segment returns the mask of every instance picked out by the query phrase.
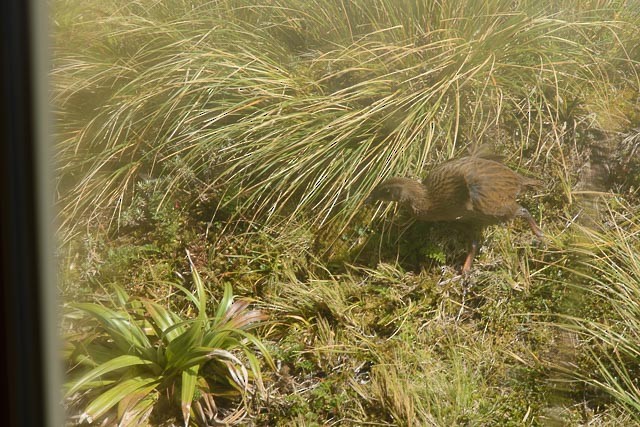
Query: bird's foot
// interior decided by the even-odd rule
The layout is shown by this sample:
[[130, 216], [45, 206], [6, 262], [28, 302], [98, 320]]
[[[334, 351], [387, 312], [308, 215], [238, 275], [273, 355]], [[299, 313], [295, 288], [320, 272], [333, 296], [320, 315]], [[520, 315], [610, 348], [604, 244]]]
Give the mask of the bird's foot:
[[467, 295], [471, 288], [474, 283], [471, 275], [468, 270], [465, 275], [463, 272], [461, 286], [462, 287], [461, 292], [462, 293], [461, 297], [460, 308], [458, 313], [456, 317], [456, 322], [459, 322], [465, 310], [466, 305]]
[[440, 279], [437, 284], [443, 287], [451, 283], [457, 282], [463, 279], [462, 275], [457, 273], [454, 269], [448, 266], [441, 266], [441, 275]]

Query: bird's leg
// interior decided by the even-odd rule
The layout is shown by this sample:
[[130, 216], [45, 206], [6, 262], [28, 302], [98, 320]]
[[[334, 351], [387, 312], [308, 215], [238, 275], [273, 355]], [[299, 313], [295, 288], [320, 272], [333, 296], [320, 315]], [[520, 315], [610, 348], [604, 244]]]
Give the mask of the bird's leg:
[[515, 215], [525, 219], [528, 223], [533, 232], [536, 236], [540, 238], [544, 237], [544, 234], [537, 224], [532, 216], [525, 207], [520, 207]]
[[471, 284], [470, 277], [470, 271], [472, 263], [478, 248], [478, 241], [477, 237], [474, 237], [471, 244], [471, 248], [464, 263], [461, 274], [462, 280], [462, 299], [460, 309], [456, 318], [458, 322], [464, 310], [466, 297], [469, 288]]
[[462, 268], [462, 274], [465, 275], [469, 273], [473, 260], [477, 251], [478, 245], [477, 239], [475, 238], [474, 238], [471, 244], [471, 249], [468, 254]]

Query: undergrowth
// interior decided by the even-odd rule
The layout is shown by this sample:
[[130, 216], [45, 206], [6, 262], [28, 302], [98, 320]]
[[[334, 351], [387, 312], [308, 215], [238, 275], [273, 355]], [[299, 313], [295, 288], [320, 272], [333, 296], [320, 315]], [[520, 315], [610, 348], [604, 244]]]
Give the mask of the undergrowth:
[[[179, 419], [202, 426], [228, 415], [227, 422], [260, 425], [586, 425], [601, 426], [638, 425], [638, 238], [640, 109], [638, 105], [639, 15], [630, 2], [598, 0], [554, 2], [497, 0], [486, 2], [283, 0], [265, 3], [248, 0], [124, 2], [58, 0], [54, 9], [52, 97], [57, 122], [60, 288], [63, 300], [84, 307], [112, 307], [115, 288], [135, 301], [149, 301], [183, 320], [179, 329], [202, 317], [193, 307], [192, 270], [197, 272], [211, 301], [230, 301], [225, 282], [247, 306], [269, 317], [226, 349], [227, 382], [233, 393], [221, 396], [200, 380], [193, 408], [175, 396], [184, 384], [165, 372], [175, 383], [144, 401], [138, 419], [166, 426]], [[457, 274], [469, 247], [465, 229], [415, 222], [389, 205], [364, 203], [374, 185], [392, 174], [420, 179], [433, 166], [488, 142], [509, 167], [544, 183], [522, 200], [545, 231], [545, 239], [534, 238], [520, 221], [488, 229], [469, 278]], [[113, 355], [107, 334], [75, 312], [62, 322], [68, 334], [95, 334]], [[71, 384], [69, 424], [82, 420], [83, 406], [97, 393], [81, 395]], [[69, 380], [77, 379], [75, 368], [89, 366], [92, 353], [75, 343]], [[149, 330], [139, 306], [123, 303], [112, 309]], [[163, 349], [162, 336], [154, 337], [148, 348]], [[95, 378], [104, 386], [125, 376]], [[98, 415], [118, 418], [106, 409]], [[247, 365], [251, 374], [237, 376]]]

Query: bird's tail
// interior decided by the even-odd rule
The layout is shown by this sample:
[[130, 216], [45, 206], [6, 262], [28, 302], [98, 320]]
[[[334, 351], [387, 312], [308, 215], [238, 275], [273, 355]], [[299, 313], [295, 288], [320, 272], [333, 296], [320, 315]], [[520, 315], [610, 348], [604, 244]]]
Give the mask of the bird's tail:
[[475, 157], [484, 159], [491, 160], [502, 163], [505, 158], [501, 155], [496, 153], [492, 145], [488, 143], [484, 143], [469, 149], [469, 154], [471, 157]]

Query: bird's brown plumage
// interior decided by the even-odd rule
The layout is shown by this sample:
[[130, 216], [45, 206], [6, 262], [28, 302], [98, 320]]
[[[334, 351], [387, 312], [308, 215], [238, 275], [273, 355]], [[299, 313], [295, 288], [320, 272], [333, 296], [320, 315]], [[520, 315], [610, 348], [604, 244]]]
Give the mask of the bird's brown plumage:
[[[371, 200], [397, 201], [409, 210], [415, 218], [424, 221], [454, 221], [466, 224], [472, 231], [479, 232], [486, 226], [501, 223], [520, 216], [526, 219], [535, 234], [541, 238], [542, 232], [526, 209], [517, 202], [517, 197], [523, 189], [538, 186], [538, 181], [519, 175], [492, 157], [477, 155], [474, 155], [443, 163], [428, 174], [422, 182], [400, 177], [391, 178], [378, 185], [371, 194]], [[468, 271], [477, 246], [475, 239], [471, 251], [462, 270]]]

